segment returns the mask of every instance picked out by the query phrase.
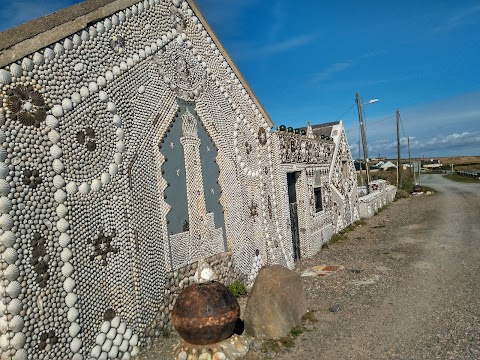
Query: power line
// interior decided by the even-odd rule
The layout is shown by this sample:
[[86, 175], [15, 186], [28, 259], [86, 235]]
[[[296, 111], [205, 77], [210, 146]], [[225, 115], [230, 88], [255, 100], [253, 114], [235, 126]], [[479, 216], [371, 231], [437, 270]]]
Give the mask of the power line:
[[336, 121], [340, 120], [343, 116], [349, 112], [355, 105], [355, 103], [353, 103], [350, 108], [337, 118]]

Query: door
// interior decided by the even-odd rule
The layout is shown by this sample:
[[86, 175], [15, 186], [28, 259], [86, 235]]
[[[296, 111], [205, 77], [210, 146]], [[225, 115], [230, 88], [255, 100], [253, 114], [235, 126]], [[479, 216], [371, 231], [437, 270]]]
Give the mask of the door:
[[291, 229], [293, 246], [293, 255], [295, 261], [300, 259], [300, 245], [299, 232], [298, 219], [296, 189], [296, 183], [300, 173], [298, 172], [294, 172], [292, 173], [287, 173], [287, 182], [289, 202], [290, 218]]

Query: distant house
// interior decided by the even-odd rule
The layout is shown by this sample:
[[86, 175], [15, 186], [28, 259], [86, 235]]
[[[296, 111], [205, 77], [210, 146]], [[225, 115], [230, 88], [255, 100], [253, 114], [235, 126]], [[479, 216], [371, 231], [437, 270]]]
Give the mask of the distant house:
[[423, 167], [421, 168], [440, 168], [442, 165], [443, 164], [439, 161], [441, 160], [430, 159], [432, 160], [422, 160], [421, 166]]
[[390, 161], [385, 162], [381, 161], [380, 162], [372, 166], [371, 165], [371, 169], [376, 170], [385, 170], [383, 171], [390, 169], [398, 167], [393, 163]]

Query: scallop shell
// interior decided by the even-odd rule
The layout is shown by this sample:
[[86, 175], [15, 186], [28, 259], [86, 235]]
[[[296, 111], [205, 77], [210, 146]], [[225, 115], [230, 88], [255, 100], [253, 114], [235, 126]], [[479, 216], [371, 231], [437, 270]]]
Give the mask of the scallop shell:
[[52, 129], [52, 130], [49, 131], [48, 136], [49, 140], [54, 144], [58, 143], [58, 142], [60, 139], [60, 135], [57, 131]]
[[21, 291], [21, 284], [16, 281], [11, 281], [6, 288], [7, 295], [8, 294], [9, 294], [11, 298], [17, 298]]
[[5, 213], [10, 212], [10, 211], [12, 208], [12, 204], [11, 200], [7, 197], [2, 196], [1, 198], [0, 196], [0, 212]]
[[10, 328], [13, 332], [18, 332], [22, 330], [24, 325], [24, 322], [22, 317], [18, 315], [16, 315], [10, 320], [9, 324]]
[[63, 116], [64, 112], [64, 110], [62, 106], [57, 104], [58, 105], [54, 105], [51, 111], [52, 111], [52, 115], [58, 118], [59, 117]]
[[98, 359], [100, 356], [102, 352], [101, 346], [97, 345], [92, 349], [91, 354], [91, 358], [94, 359]]
[[69, 194], [74, 194], [78, 192], [78, 187], [76, 183], [72, 181], [73, 182], [69, 182], [66, 186], [66, 192]]
[[71, 99], [74, 104], [77, 104], [81, 102], [81, 94], [77, 92], [75, 92], [71, 95]]
[[61, 260], [64, 262], [69, 262], [72, 258], [73, 255], [71, 250], [65, 247], [62, 251], [61, 254]]
[[115, 343], [114, 345], [108, 353], [108, 358], [112, 359], [116, 359], [118, 354], [118, 345], [117, 347]]
[[90, 38], [90, 34], [85, 30], [83, 30], [81, 34], [81, 39], [85, 41], [89, 40]]
[[116, 330], [116, 329], [112, 327], [111, 329], [110, 327], [110, 329], [106, 335], [107, 339], [113, 340], [116, 336], [117, 335]]
[[110, 174], [106, 173], [103, 173], [101, 176], [101, 183], [105, 185], [109, 184], [111, 182], [111, 178]]
[[[72, 265], [68, 262], [66, 263], [64, 263], [61, 270], [63, 275], [66, 277], [67, 277], [71, 276], [74, 270]], [[76, 296], [75, 294], [71, 293], [72, 295]]]
[[69, 332], [70, 336], [75, 337], [79, 333], [81, 329], [79, 324], [75, 322], [72, 322], [69, 328]]
[[7, 71], [3, 69], [0, 69], [0, 84], [10, 84], [11, 80], [11, 76], [10, 72]]
[[44, 52], [44, 57], [49, 60], [52, 60], [55, 56], [55, 52], [51, 48], [47, 47]]
[[9, 348], [10, 343], [8, 338], [7, 335], [8, 334], [4, 334], [0, 335], [0, 348], [4, 351], [6, 352]]
[[63, 55], [65, 51], [65, 49], [63, 45], [59, 43], [56, 43], [53, 50], [54, 50], [54, 52], [58, 55]]
[[24, 333], [20, 332], [19, 332], [15, 334], [11, 340], [10, 343], [13, 347], [13, 348], [17, 349], [17, 350], [22, 348], [25, 344], [26, 340], [26, 336]]
[[78, 298], [77, 295], [72, 292], [69, 292], [65, 298], [65, 301], [66, 305], [70, 308], [74, 307], [77, 302]]
[[65, 184], [65, 182], [62, 176], [58, 175], [55, 175], [53, 179], [53, 183], [56, 188], [58, 189], [62, 188]]
[[37, 52], [36, 51], [33, 57], [33, 60], [34, 64], [41, 65], [43, 65], [45, 60], [44, 56], [41, 54]]
[[119, 115], [115, 114], [113, 117], [113, 121], [114, 125], [118, 126], [116, 127], [121, 127], [122, 123], [122, 121]]
[[80, 193], [84, 194], [88, 194], [89, 193], [91, 189], [89, 184], [85, 182], [81, 183], [78, 189]]
[[114, 154], [114, 161], [117, 165], [121, 164], [123, 160], [123, 156], [122, 154], [117, 152], [117, 153]]
[[121, 322], [117, 329], [117, 333], [121, 334], [122, 336], [125, 333], [126, 329], [126, 324], [125, 322]]
[[112, 346], [112, 340], [111, 340], [107, 338], [104, 343], [102, 347], [102, 350], [106, 352], [109, 352]]
[[4, 179], [8, 174], [9, 172], [8, 166], [5, 163], [1, 162], [0, 163], [0, 178]]
[[6, 138], [5, 132], [2, 130], [0, 130], [0, 144], [4, 142], [5, 142]]
[[0, 217], [0, 228], [3, 230], [9, 230], [11, 229], [13, 225], [13, 221], [12, 217], [8, 214], [2, 214]]
[[21, 312], [23, 308], [23, 304], [22, 301], [17, 298], [13, 299], [12, 299], [8, 305], [8, 310], [11, 314], [16, 315], [17, 315]]
[[[104, 321], [102, 324], [100, 329], [101, 333], [106, 334], [110, 329], [111, 324], [110, 323], [109, 321]], [[104, 343], [102, 342], [103, 343], [99, 345], [101, 345]]]
[[123, 338], [129, 341], [131, 339], [132, 335], [132, 329], [128, 328], [127, 328], [125, 332], [123, 337], [125, 337]]
[[34, 65], [33, 61], [29, 58], [24, 58], [22, 61], [22, 67], [25, 71], [29, 72], [29, 71], [33, 70]]
[[130, 345], [132, 346], [136, 346], [138, 343], [138, 336], [137, 334], [133, 334], [130, 340], [129, 341]]
[[10, 65], [10, 70], [11, 74], [17, 78], [21, 77], [23, 73], [23, 70], [21, 66], [15, 63], [14, 63]]
[[74, 307], [73, 307], [69, 309], [67, 314], [67, 318], [71, 323], [75, 322], [78, 318], [79, 314], [78, 310]]
[[82, 346], [82, 341], [78, 338], [74, 337], [76, 338], [73, 338], [70, 344], [70, 348], [73, 353], [77, 353], [80, 349]]
[[63, 173], [64, 169], [64, 166], [62, 161], [58, 159], [55, 159], [52, 164], [52, 167], [55, 172], [55, 173], [59, 174]]
[[28, 358], [28, 354], [26, 350], [22, 348], [23, 349], [18, 349], [12, 359], [13, 360], [27, 360]]
[[61, 157], [63, 153], [61, 149], [58, 145], [55, 144], [50, 147], [50, 153], [54, 159], [57, 159]]
[[73, 291], [72, 290], [75, 288], [76, 285], [75, 282], [71, 277], [67, 277], [64, 282], [63, 285], [64, 290], [68, 293]]
[[116, 112], [116, 108], [114, 103], [112, 102], [108, 102], [107, 105], [107, 110], [112, 113], [115, 113]]
[[0, 237], [0, 243], [7, 247], [13, 246], [13, 243], [14, 245], [16, 239], [14, 233], [10, 231], [5, 231]]
[[69, 110], [73, 109], [73, 104], [71, 99], [69, 98], [64, 98], [62, 101], [62, 107], [65, 111], [69, 111]]
[[125, 353], [128, 349], [129, 348], [129, 344], [128, 340], [124, 339], [123, 338], [121, 345], [120, 344], [119, 349], [120, 351]]
[[59, 218], [64, 218], [66, 216], [68, 212], [68, 208], [64, 205], [63, 204], [59, 204], [56, 209], [56, 212]]
[[66, 232], [69, 229], [70, 225], [68, 221], [63, 218], [62, 218], [58, 220], [56, 226], [58, 230], [62, 233]]
[[113, 163], [109, 165], [109, 173], [112, 177], [116, 175], [118, 172], [118, 165], [117, 165], [114, 163]]
[[73, 39], [72, 39], [74, 44], [78, 46], [79, 45], [83, 42], [82, 41], [81, 37], [77, 34], [76, 33], [73, 37]]
[[117, 151], [121, 153], [125, 152], [125, 146], [124, 141], [118, 141], [116, 144]]
[[92, 182], [91, 186], [91, 190], [95, 192], [100, 190], [102, 186], [102, 184], [101, 180], [97, 179], [94, 179]]
[[59, 123], [57, 118], [56, 117], [52, 115], [48, 115], [46, 118], [46, 124], [50, 129], [54, 129], [58, 127]]
[[[71, 240], [70, 236], [68, 234], [64, 233], [62, 233], [59, 237], [59, 244], [63, 247], [65, 248], [70, 244]], [[73, 272], [73, 267], [72, 270]]]
[[[61, 189], [59, 189], [55, 192], [54, 197], [55, 201], [61, 204], [65, 202], [67, 196], [65, 192]], [[63, 178], [62, 179], [63, 181]]]
[[4, 275], [9, 281], [13, 281], [17, 279], [19, 276], [20, 271], [18, 267], [13, 263], [7, 266], [7, 267], [4, 271]]
[[111, 327], [116, 328], [118, 328], [120, 324], [121, 320], [119, 316], [115, 316], [111, 321]]
[[[103, 102], [105, 102], [109, 100], [108, 96], [105, 91], [100, 91], [99, 94], [99, 99]], [[99, 82], [97, 79], [97, 83]]]

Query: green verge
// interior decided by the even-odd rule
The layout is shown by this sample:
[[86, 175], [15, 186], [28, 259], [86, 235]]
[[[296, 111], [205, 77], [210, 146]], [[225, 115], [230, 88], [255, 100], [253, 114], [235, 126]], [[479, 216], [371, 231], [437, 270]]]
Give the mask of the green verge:
[[443, 176], [448, 179], [456, 182], [473, 183], [480, 183], [480, 180], [478, 179], [468, 177], [457, 174], [448, 174]]

